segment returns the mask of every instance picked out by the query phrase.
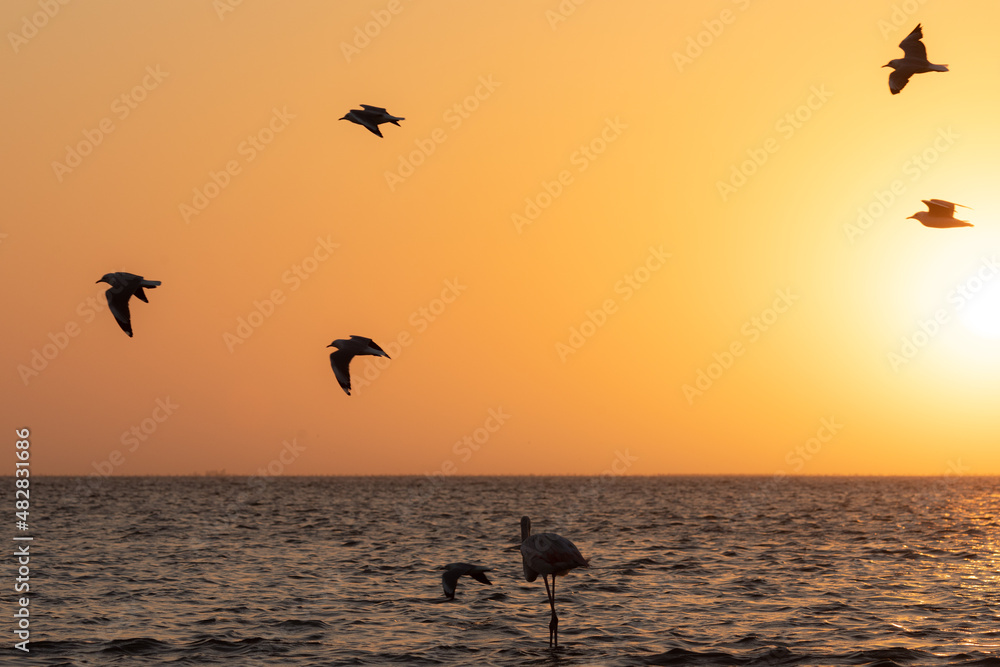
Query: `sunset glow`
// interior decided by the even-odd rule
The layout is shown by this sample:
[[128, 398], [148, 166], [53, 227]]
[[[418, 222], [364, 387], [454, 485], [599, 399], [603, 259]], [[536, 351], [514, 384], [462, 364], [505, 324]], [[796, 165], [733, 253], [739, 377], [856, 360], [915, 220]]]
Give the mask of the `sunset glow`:
[[[285, 475], [686, 474], [1000, 474], [1000, 382], [1000, 93], [995, 33], [1000, 7], [989, 2], [927, 3], [908, 14], [891, 3], [635, 2], [296, 2], [61, 3], [51, 16], [34, 0], [4, 2], [6, 122], [2, 143], [7, 214], [0, 225], [0, 267], [8, 316], [3, 317], [5, 424], [31, 430], [35, 473], [61, 475], [281, 474]], [[889, 94], [885, 64], [919, 21], [930, 58], [951, 71], [915, 75], [898, 95]], [[120, 270], [163, 282], [130, 305], [134, 339], [124, 334], [108, 310], [101, 275]], [[329, 364], [330, 342], [354, 334], [370, 337], [392, 358], [355, 357], [351, 397], [342, 392]], [[933, 230], [910, 218], [931, 197], [964, 204], [955, 214], [975, 227]], [[382, 138], [340, 117], [364, 102], [406, 119], [381, 126]]]

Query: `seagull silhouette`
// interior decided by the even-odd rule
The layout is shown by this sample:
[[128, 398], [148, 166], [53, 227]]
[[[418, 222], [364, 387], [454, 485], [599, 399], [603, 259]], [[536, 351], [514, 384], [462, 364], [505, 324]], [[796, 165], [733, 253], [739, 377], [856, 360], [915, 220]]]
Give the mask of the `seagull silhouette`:
[[340, 385], [348, 395], [352, 393], [349, 372], [350, 361], [357, 355], [365, 355], [391, 357], [369, 338], [355, 335], [351, 335], [350, 339], [336, 339], [328, 347], [334, 347], [338, 350], [330, 354], [330, 362], [336, 377]]
[[466, 575], [486, 585], [492, 585], [492, 582], [486, 577], [485, 572], [491, 571], [490, 569], [479, 565], [464, 563], [452, 563], [443, 566], [444, 572], [442, 576], [442, 586], [446, 597], [450, 599], [454, 599], [458, 581], [461, 576]]
[[393, 116], [387, 112], [385, 108], [362, 104], [362, 109], [352, 109], [344, 116], [338, 120], [347, 120], [363, 126], [373, 133], [380, 137], [384, 137], [377, 125], [387, 122], [399, 126], [399, 121], [406, 118]]
[[904, 52], [904, 57], [892, 60], [882, 67], [892, 67], [894, 71], [889, 75], [889, 86], [892, 94], [898, 94], [906, 85], [910, 77], [914, 74], [934, 71], [941, 72], [949, 71], [947, 65], [939, 65], [930, 63], [927, 58], [926, 47], [921, 41], [923, 36], [921, 24], [920, 24], [898, 45]]
[[142, 288], [154, 288], [161, 285], [160, 281], [147, 280], [140, 276], [125, 272], [106, 273], [96, 283], [106, 282], [111, 286], [105, 293], [111, 311], [122, 330], [130, 337], [133, 337], [128, 303], [130, 298], [134, 295], [142, 301], [149, 303]]
[[919, 211], [906, 219], [918, 219], [924, 226], [934, 228], [974, 227], [970, 222], [955, 219], [954, 214], [956, 206], [969, 207], [939, 199], [921, 200], [928, 207], [928, 211]]

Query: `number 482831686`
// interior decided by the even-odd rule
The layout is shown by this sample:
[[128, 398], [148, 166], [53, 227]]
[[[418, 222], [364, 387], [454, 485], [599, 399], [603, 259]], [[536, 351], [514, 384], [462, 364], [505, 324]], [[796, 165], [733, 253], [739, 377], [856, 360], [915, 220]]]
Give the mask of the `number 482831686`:
[[29, 456], [30, 441], [28, 439], [30, 433], [28, 428], [16, 430], [16, 434], [19, 439], [16, 442], [16, 469], [15, 473], [16, 481], [15, 502], [16, 516], [19, 521], [27, 523], [29, 504]]

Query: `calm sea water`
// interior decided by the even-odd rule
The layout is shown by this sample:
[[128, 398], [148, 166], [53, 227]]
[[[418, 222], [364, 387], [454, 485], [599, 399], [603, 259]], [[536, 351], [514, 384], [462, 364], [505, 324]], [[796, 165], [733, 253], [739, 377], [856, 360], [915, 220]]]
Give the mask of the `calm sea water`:
[[[764, 478], [450, 478], [433, 483], [423, 478], [217, 478], [32, 479], [31, 653], [25, 663], [41, 665], [549, 665], [1000, 665], [1000, 591], [998, 587], [1000, 489], [996, 478], [805, 478], [772, 483]], [[523, 581], [517, 545], [519, 516], [530, 514], [536, 532], [557, 532], [573, 540], [594, 566], [559, 579], [560, 648], [548, 649], [548, 607], [543, 583]], [[492, 566], [493, 587], [462, 578], [455, 601], [443, 601], [439, 566], [459, 560]], [[24, 656], [6, 647], [1, 662]], [[3, 618], [11, 619], [8, 591]]]

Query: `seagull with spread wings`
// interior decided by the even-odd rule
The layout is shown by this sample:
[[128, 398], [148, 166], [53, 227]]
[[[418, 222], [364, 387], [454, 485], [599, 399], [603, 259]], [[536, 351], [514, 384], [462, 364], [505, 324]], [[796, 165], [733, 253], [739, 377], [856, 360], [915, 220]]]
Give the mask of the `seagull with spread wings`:
[[330, 354], [330, 362], [336, 377], [340, 385], [348, 395], [352, 394], [349, 370], [350, 361], [356, 356], [361, 355], [382, 356], [390, 359], [390, 356], [369, 338], [361, 336], [353, 335], [348, 339], [336, 339], [328, 347], [336, 347], [336, 351]]
[[154, 288], [161, 285], [160, 281], [147, 280], [140, 276], [125, 272], [115, 272], [104, 274], [96, 283], [105, 282], [111, 286], [105, 293], [111, 311], [120, 327], [129, 337], [133, 337], [128, 302], [133, 295], [142, 301], [148, 303], [144, 288]]
[[956, 206], [969, 207], [939, 199], [921, 200], [928, 207], [928, 211], [919, 211], [906, 219], [918, 219], [924, 226], [934, 228], [974, 227], [971, 223], [956, 219], [954, 215]]
[[387, 112], [385, 108], [362, 104], [362, 109], [352, 109], [344, 116], [338, 120], [348, 120], [357, 124], [361, 125], [379, 137], [384, 137], [377, 125], [385, 123], [391, 123], [399, 127], [399, 120], [405, 120], [405, 118], [393, 116]]
[[941, 65], [930, 63], [927, 58], [926, 46], [921, 41], [923, 36], [921, 24], [920, 24], [898, 45], [904, 52], [904, 57], [892, 60], [882, 67], [892, 67], [894, 71], [889, 75], [889, 86], [892, 94], [898, 94], [906, 85], [910, 77], [914, 74], [934, 71], [941, 72], [949, 71], [947, 65]]

